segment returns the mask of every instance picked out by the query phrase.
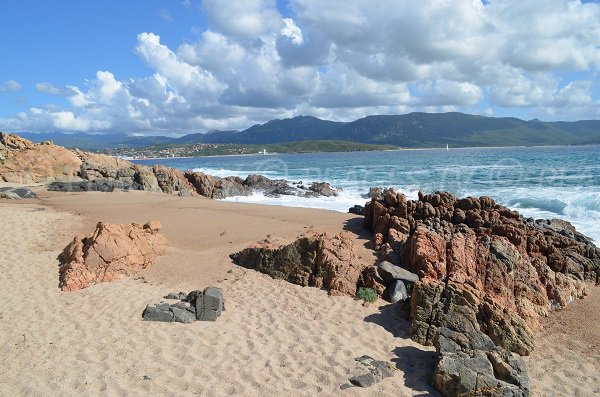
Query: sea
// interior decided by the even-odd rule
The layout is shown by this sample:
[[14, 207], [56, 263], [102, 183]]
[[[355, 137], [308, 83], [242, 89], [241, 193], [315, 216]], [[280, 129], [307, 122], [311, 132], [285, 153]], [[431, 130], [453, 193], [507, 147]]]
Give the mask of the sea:
[[486, 195], [528, 217], [541, 218], [559, 218], [571, 222], [580, 231], [600, 243], [600, 146], [557, 146], [551, 147], [463, 148], [331, 153], [290, 154], [271, 154], [142, 160], [134, 162], [146, 164], [162, 164], [183, 170], [201, 171], [216, 176], [238, 176], [244, 178], [250, 174], [260, 174], [273, 179], [284, 179], [305, 184], [316, 181], [324, 181], [341, 190], [338, 197], [302, 198], [292, 196], [272, 197], [257, 194], [247, 197], [232, 197], [225, 200], [261, 204], [316, 208], [345, 212], [352, 206], [367, 202], [366, 195], [371, 187], [392, 187], [412, 199], [417, 199], [419, 190], [425, 193], [448, 191], [460, 197]]

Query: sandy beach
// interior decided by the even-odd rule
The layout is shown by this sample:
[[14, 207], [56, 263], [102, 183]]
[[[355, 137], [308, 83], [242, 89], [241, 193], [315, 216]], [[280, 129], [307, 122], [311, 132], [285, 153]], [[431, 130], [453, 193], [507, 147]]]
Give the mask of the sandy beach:
[[[270, 235], [290, 241], [307, 230], [340, 232], [344, 228], [354, 233], [361, 248], [368, 238], [360, 228], [363, 218], [331, 211], [222, 202], [194, 197], [184, 198], [149, 192], [79, 193], [52, 193], [39, 190], [40, 200], [0, 201], [0, 217], [4, 231], [0, 236], [0, 298], [3, 303], [0, 314], [0, 394], [21, 396], [86, 395], [259, 396], [439, 396], [429, 382], [436, 356], [433, 348], [419, 345], [408, 337], [408, 322], [397, 308], [382, 301], [366, 306], [351, 297], [329, 297], [326, 291], [294, 285], [233, 265], [228, 255]], [[600, 356], [600, 291], [596, 288], [588, 297], [545, 319], [543, 330], [536, 334], [537, 350], [528, 358], [533, 396], [600, 396], [600, 371], [596, 365]], [[158, 219], [169, 242], [168, 253], [134, 278], [96, 285], [76, 292], [62, 292], [58, 287], [58, 255], [78, 232], [90, 232], [98, 221], [122, 223], [143, 222]], [[224, 290], [227, 309], [215, 323], [197, 322], [190, 324], [142, 322], [141, 314], [146, 304], [158, 302], [167, 292], [200, 289], [212, 284]], [[339, 389], [356, 370], [355, 358], [364, 354], [396, 364], [396, 374], [366, 389]], [[365, 247], [361, 255], [374, 255]]]

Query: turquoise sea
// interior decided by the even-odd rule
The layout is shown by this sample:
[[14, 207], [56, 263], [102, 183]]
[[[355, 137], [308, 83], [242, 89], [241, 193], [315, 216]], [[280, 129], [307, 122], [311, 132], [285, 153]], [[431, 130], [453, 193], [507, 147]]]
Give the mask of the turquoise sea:
[[227, 199], [233, 201], [317, 208], [345, 211], [351, 206], [366, 202], [364, 196], [372, 186], [392, 187], [415, 199], [419, 190], [428, 193], [444, 189], [458, 196], [472, 196], [489, 195], [499, 202], [519, 211], [525, 215], [538, 218], [561, 218], [571, 222], [580, 230], [600, 243], [600, 146], [556, 147], [479, 148], [411, 150], [372, 152], [331, 153], [205, 157], [186, 159], [143, 160], [135, 162], [147, 164], [163, 164], [184, 170], [191, 169], [219, 176], [235, 175], [242, 177], [255, 173], [275, 179], [281, 178], [292, 181], [326, 181], [343, 190], [338, 197], [309, 199], [293, 197], [274, 198], [257, 195]]

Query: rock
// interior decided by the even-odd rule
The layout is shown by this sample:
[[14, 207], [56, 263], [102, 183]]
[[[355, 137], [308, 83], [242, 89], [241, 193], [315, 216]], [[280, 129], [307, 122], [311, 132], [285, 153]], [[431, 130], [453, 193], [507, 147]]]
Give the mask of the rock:
[[375, 376], [371, 373], [366, 373], [349, 378], [350, 383], [355, 386], [362, 387], [368, 387], [376, 383], [376, 381]]
[[165, 299], [182, 300], [186, 300], [188, 295], [184, 292], [171, 292], [165, 296]]
[[136, 183], [126, 184], [117, 180], [99, 179], [97, 180], [69, 182], [53, 182], [48, 185], [48, 191], [76, 192], [99, 191], [102, 192], [112, 192], [116, 189], [123, 190], [141, 190], [142, 186]]
[[197, 298], [195, 303], [196, 313], [196, 318], [201, 321], [216, 321], [221, 314], [224, 306], [223, 292], [220, 288], [214, 287], [207, 287], [203, 292], [203, 294]]
[[6, 195], [6, 198], [21, 199], [25, 198], [26, 199], [33, 199], [37, 198], [37, 194], [31, 190], [27, 188], [21, 187], [4, 187], [0, 189], [0, 196]]
[[61, 265], [59, 269], [61, 289], [65, 291], [74, 291], [101, 282], [108, 282], [130, 276], [151, 265], [156, 257], [166, 253], [167, 241], [158, 231], [138, 225], [110, 224], [99, 222], [94, 232], [87, 235], [78, 235], [63, 251], [61, 255]]
[[215, 321], [221, 314], [225, 310], [223, 292], [220, 288], [214, 287], [207, 287], [203, 291], [197, 290], [193, 291], [188, 294], [184, 292], [173, 292], [164, 297], [167, 299], [176, 299], [181, 301], [170, 305], [163, 303], [147, 306], [142, 315], [143, 319], [149, 321], [176, 322], [188, 324], [197, 320], [204, 321]]
[[184, 175], [181, 171], [173, 168], [169, 168], [161, 165], [155, 165], [152, 169], [162, 192], [169, 194], [176, 193], [180, 195], [193, 195], [197, 194], [193, 186]]
[[194, 322], [196, 319], [196, 315], [195, 313], [185, 309], [173, 305], [169, 308], [173, 315], [173, 322], [177, 322], [186, 324]]
[[78, 180], [81, 169], [81, 160], [71, 151], [59, 146], [43, 144], [35, 144], [14, 134], [0, 133], [0, 154], [3, 159], [0, 163], [0, 181], [10, 182], [23, 184], [55, 181], [60, 180]]
[[323, 287], [329, 290], [330, 294], [345, 294], [354, 296], [363, 271], [368, 265], [359, 258], [358, 252], [351, 234], [345, 231], [337, 235], [333, 235], [325, 233], [310, 233], [289, 244], [284, 244], [270, 240], [265, 240], [230, 256], [237, 265], [262, 272], [278, 279], [282, 279], [298, 285]]
[[367, 371], [367, 372], [349, 378], [350, 383], [356, 386], [363, 387], [368, 387], [388, 377], [394, 376], [393, 375], [394, 368], [386, 361], [376, 360], [369, 356], [365, 355], [354, 359], [359, 364], [360, 368]]
[[232, 178], [221, 178], [212, 176], [198, 172], [186, 172], [185, 176], [194, 187], [199, 194], [205, 197], [216, 199], [221, 199], [234, 196], [246, 196], [251, 194], [251, 189], [243, 185], [243, 181]]
[[378, 273], [383, 280], [388, 285], [392, 284], [395, 280], [401, 280], [406, 281], [412, 283], [419, 281], [419, 276], [399, 266], [393, 265], [392, 263], [385, 261], [381, 261], [377, 267]]
[[348, 212], [351, 213], [358, 215], [359, 215], [363, 216], [365, 211], [364, 206], [358, 205], [354, 205], [354, 206], [349, 208]]
[[400, 301], [404, 301], [409, 298], [408, 292], [405, 285], [400, 279], [394, 281], [391, 285], [389, 289], [388, 295], [388, 299], [391, 303], [395, 303]]
[[308, 189], [313, 192], [314, 192], [319, 196], [329, 197], [333, 197], [338, 196], [338, 192], [336, 189], [332, 188], [330, 184], [326, 182], [315, 182], [310, 185]]
[[142, 315], [143, 320], [150, 321], [168, 322], [172, 322], [174, 317], [174, 313], [170, 310], [170, 306], [166, 304], [157, 304], [153, 305], [147, 305]]
[[0, 192], [0, 199], [4, 199], [17, 200], [21, 199], [21, 197], [19, 197], [19, 195], [11, 191], [2, 191], [4, 192]]
[[383, 200], [384, 197], [383, 192], [383, 188], [379, 187], [371, 187], [368, 193], [363, 197], [378, 200]]

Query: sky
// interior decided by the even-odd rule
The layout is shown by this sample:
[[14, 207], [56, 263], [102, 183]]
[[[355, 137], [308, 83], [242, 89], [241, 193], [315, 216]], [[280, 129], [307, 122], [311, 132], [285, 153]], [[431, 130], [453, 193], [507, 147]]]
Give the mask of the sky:
[[458, 111], [489, 116], [548, 120], [600, 119], [600, 5], [597, 1], [535, 0], [380, 0], [373, 2], [362, 0], [55, 0], [0, 0], [0, 131], [45, 131], [179, 135], [218, 129], [241, 129], [273, 119], [307, 115], [333, 120], [351, 121], [368, 115]]

